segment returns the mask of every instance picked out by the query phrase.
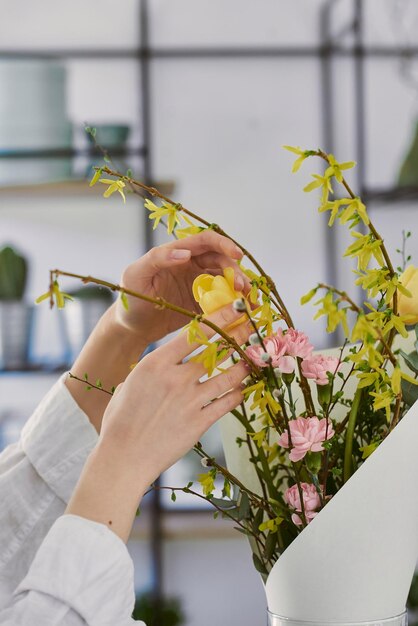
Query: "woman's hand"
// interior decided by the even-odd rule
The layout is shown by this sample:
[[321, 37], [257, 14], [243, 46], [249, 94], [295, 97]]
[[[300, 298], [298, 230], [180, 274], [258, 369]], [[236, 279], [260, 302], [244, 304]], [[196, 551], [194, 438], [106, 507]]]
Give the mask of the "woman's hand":
[[[222, 274], [224, 268], [232, 266], [235, 270], [235, 286], [238, 291], [247, 291], [250, 285], [248, 280], [239, 267], [237, 263], [243, 256], [242, 252], [231, 240], [212, 231], [208, 230], [199, 234], [154, 248], [127, 268], [122, 275], [121, 285], [126, 288], [153, 297], [161, 297], [173, 304], [189, 310], [199, 312], [192, 293], [192, 285], [195, 278], [201, 273]], [[153, 305], [133, 297], [129, 297], [129, 310], [124, 309], [119, 299], [116, 305], [116, 319], [122, 327], [129, 329], [139, 338], [139, 343], [148, 345], [183, 326], [187, 321], [184, 316], [167, 309], [159, 310]]]
[[[116, 392], [105, 413], [98, 445], [89, 458], [67, 511], [105, 524], [114, 530], [123, 540], [127, 540], [140, 499], [151, 483], [196, 444], [204, 432], [222, 416], [240, 404], [243, 398], [241, 383], [248, 374], [247, 366], [240, 362], [208, 380], [200, 382], [205, 373], [202, 364], [186, 359], [199, 345], [188, 345], [186, 333], [180, 333], [176, 337], [145, 357], [135, 368]], [[220, 327], [226, 328], [241, 315], [228, 306], [212, 315], [210, 319]], [[251, 331], [250, 325], [244, 323], [234, 329], [233, 334], [239, 344], [244, 343]], [[204, 330], [208, 337], [213, 336], [214, 332], [205, 326]]]

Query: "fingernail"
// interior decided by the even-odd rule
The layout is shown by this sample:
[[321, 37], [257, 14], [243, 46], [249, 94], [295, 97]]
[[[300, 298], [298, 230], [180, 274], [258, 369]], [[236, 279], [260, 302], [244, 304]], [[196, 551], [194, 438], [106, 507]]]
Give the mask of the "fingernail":
[[237, 275], [235, 281], [237, 290], [242, 291], [245, 285], [245, 283], [243, 278], [241, 275]]
[[190, 250], [182, 249], [175, 249], [173, 250], [172, 250], [170, 255], [172, 259], [177, 260], [185, 259], [191, 256]]
[[236, 245], [235, 250], [236, 254], [240, 256], [238, 257], [242, 257], [243, 255], [243, 251], [237, 246]]

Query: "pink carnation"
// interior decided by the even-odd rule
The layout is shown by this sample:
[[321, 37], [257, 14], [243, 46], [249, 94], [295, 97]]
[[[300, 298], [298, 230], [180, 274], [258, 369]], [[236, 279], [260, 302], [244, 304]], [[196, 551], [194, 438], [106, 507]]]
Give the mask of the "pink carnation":
[[[303, 498], [304, 510], [307, 523], [309, 523], [318, 513], [315, 509], [319, 508], [321, 503], [319, 495], [314, 485], [306, 483], [301, 483], [302, 497]], [[284, 494], [284, 498], [291, 508], [297, 512], [292, 515], [292, 520], [294, 524], [299, 526], [302, 525], [302, 518], [296, 513], [301, 513], [302, 509], [298, 486], [297, 484], [296, 484], [286, 490]]]
[[[294, 358], [285, 356], [287, 345], [283, 337], [276, 336], [272, 336], [263, 339], [265, 350], [262, 345], [259, 344], [250, 346], [246, 348], [246, 353], [251, 360], [259, 367], [266, 367], [271, 364], [273, 367], [278, 368], [284, 373], [292, 373], [295, 368]], [[266, 361], [262, 357], [266, 352], [271, 359]]]
[[308, 358], [311, 354], [313, 350], [313, 346], [310, 342], [308, 336], [304, 332], [290, 328], [284, 336], [284, 338], [287, 347], [286, 351], [287, 355], [304, 359]]
[[340, 368], [341, 364], [339, 358], [337, 357], [326, 356], [318, 354], [319, 355], [312, 355], [302, 361], [301, 368], [304, 376], [309, 379], [314, 379], [317, 385], [327, 385], [329, 381], [327, 373], [335, 374]]
[[[289, 422], [289, 427], [292, 444], [292, 448], [289, 457], [291, 461], [296, 462], [304, 458], [308, 451], [319, 452], [323, 450], [323, 442], [333, 437], [334, 431], [331, 423], [329, 421], [327, 429], [327, 419], [319, 419], [315, 416], [306, 418], [300, 417]], [[278, 444], [285, 448], [289, 448], [289, 436], [287, 431], [280, 436]]]

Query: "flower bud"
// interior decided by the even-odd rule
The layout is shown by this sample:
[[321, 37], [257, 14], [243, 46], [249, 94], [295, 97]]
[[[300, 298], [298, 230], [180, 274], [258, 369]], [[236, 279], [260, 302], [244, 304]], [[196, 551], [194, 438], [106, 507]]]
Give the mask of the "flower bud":
[[254, 333], [250, 335], [249, 339], [250, 345], [258, 345], [261, 343], [260, 340], [259, 335], [258, 337], [257, 333]]
[[244, 299], [240, 298], [239, 298], [235, 300], [234, 299], [233, 306], [234, 310], [238, 312], [244, 312], [248, 309], [246, 309], [246, 305]]
[[272, 393], [273, 396], [275, 400], [279, 401], [281, 397], [281, 394], [279, 389], [274, 389]]
[[211, 466], [211, 462], [210, 458], [206, 457], [202, 457], [201, 460], [201, 465], [206, 468]]

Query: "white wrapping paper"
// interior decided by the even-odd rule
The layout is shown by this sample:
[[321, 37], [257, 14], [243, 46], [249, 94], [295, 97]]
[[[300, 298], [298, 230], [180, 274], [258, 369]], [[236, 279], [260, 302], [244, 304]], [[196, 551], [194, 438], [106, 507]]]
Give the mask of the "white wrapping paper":
[[[267, 603], [270, 612], [295, 620], [355, 622], [377, 620], [403, 613], [418, 555], [418, 403], [416, 403], [387, 438], [286, 550], [272, 569], [266, 584]], [[243, 436], [244, 430], [233, 416], [227, 415], [221, 425], [224, 447], [228, 468], [255, 492], [260, 493], [260, 486], [246, 446], [238, 447], [235, 442], [236, 436]], [[407, 352], [412, 350], [415, 337], [411, 334], [409, 340], [401, 340], [401, 347]], [[353, 377], [346, 395], [353, 395], [357, 380]], [[321, 352], [335, 355], [338, 350]]]
[[318, 515], [291, 544], [275, 564], [267, 580], [266, 591], [269, 610], [273, 613], [295, 619], [317, 621], [350, 621], [355, 622], [381, 619], [401, 613], [404, 609], [418, 554], [418, 403], [414, 404], [395, 429]]

